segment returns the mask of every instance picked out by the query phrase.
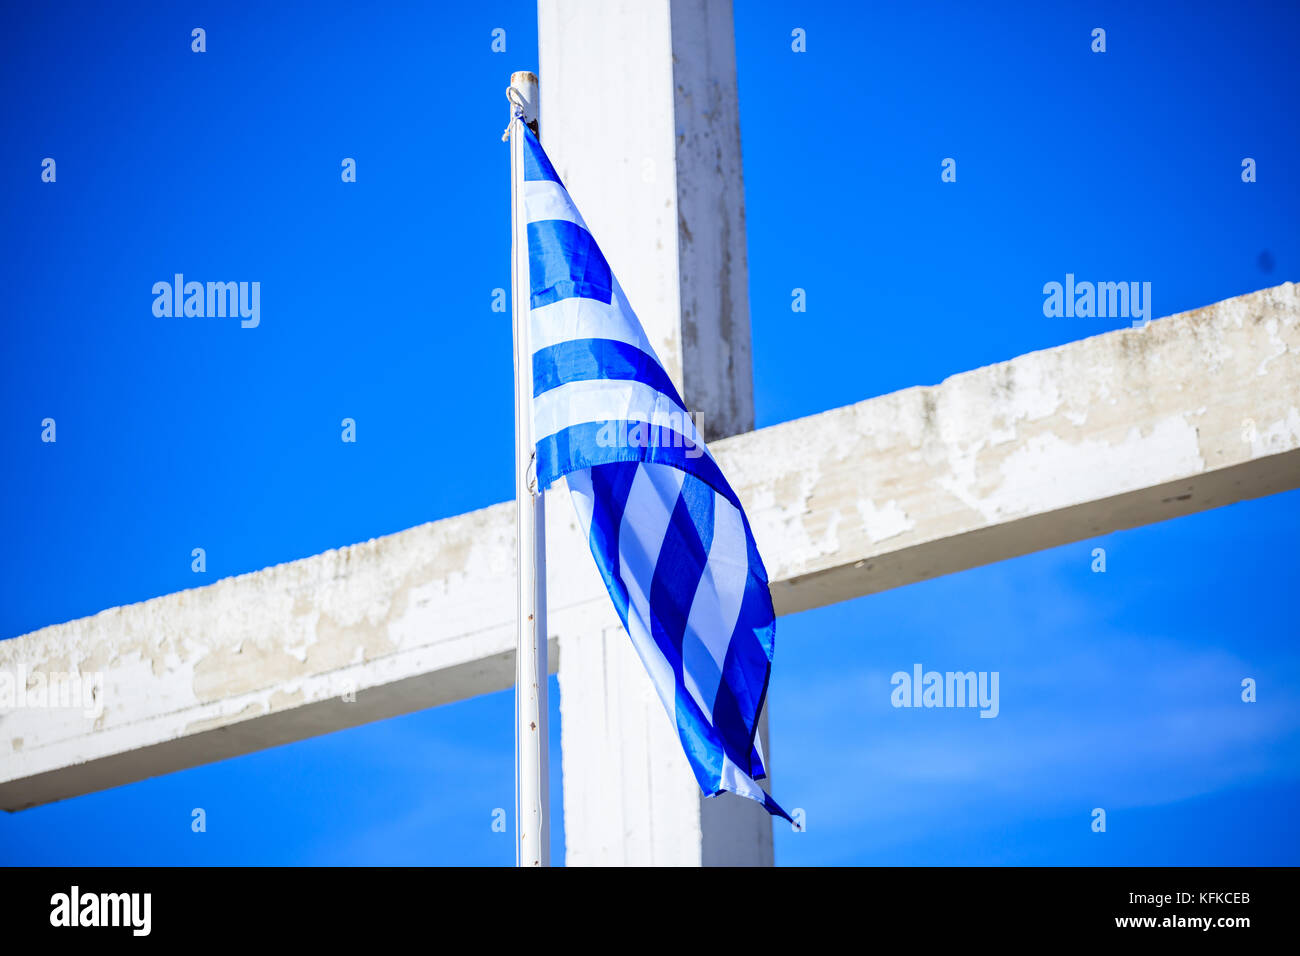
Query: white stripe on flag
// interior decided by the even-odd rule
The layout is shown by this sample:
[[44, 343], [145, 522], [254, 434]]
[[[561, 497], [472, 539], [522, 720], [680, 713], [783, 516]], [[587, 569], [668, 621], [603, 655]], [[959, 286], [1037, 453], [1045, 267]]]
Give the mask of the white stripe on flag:
[[763, 802], [766, 794], [756, 782], [736, 765], [730, 758], [724, 754], [721, 778], [721, 787], [743, 796]]
[[[585, 423], [609, 421], [639, 421], [678, 432], [700, 449], [707, 450], [690, 417], [674, 400], [644, 383], [628, 380], [593, 379], [566, 383], [535, 397], [533, 404], [534, 436], [538, 442], [568, 427]], [[627, 432], [614, 437], [619, 440], [627, 440]]]
[[574, 506], [583, 539], [590, 542], [590, 535], [594, 506], [590, 469], [582, 469], [568, 474], [563, 480], [567, 483], [570, 493], [570, 498]]
[[552, 181], [527, 181], [524, 185], [524, 196], [526, 221], [530, 223], [548, 220], [563, 220], [572, 222], [587, 230], [586, 224], [563, 187]]
[[621, 578], [628, 592], [628, 632], [676, 729], [676, 704], [673, 695], [676, 684], [673, 669], [655, 642], [650, 631], [650, 613], [649, 596], [643, 588], [650, 588], [663, 543], [684, 479], [684, 473], [670, 467], [644, 463], [639, 465], [628, 496], [618, 539]]
[[712, 723], [714, 704], [732, 634], [741, 609], [748, 572], [747, 541], [739, 510], [715, 492], [713, 537], [704, 572], [690, 609], [682, 649], [686, 687]]
[[607, 339], [631, 345], [655, 357], [646, 337], [635, 320], [629, 321], [630, 309], [621, 300], [621, 291], [616, 286], [613, 302], [605, 303], [595, 299], [578, 297], [564, 298], [531, 310], [531, 346], [535, 352], [560, 343], [584, 339]]

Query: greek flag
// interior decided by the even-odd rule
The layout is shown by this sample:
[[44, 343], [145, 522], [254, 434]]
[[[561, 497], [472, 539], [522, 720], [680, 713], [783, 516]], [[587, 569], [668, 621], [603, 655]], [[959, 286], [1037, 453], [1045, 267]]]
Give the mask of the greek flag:
[[767, 576], [741, 505], [703, 441], [591, 234], [535, 136], [524, 128], [524, 198], [530, 270], [530, 325], [533, 377], [532, 418], [539, 486], [544, 487], [563, 475], [607, 590], [677, 732], [701, 789], [710, 796], [728, 790], [761, 802], [769, 812], [790, 818], [755, 781], [766, 775], [755, 732], [771, 674], [775, 623]]

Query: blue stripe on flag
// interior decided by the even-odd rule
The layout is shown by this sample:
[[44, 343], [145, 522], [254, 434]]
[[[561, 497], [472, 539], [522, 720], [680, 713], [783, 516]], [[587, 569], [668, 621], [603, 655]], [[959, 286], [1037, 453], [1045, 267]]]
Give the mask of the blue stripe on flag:
[[[688, 751], [694, 754], [706, 790], [714, 786], [721, 772], [723, 754], [751, 776], [754, 719], [746, 726], [724, 680], [713, 703], [712, 733], [709, 718], [685, 687], [683, 646], [688, 616], [704, 573], [712, 540], [715, 493], [704, 482], [688, 477], [684, 482], [658, 556], [651, 587], [652, 635], [667, 660], [673, 662], [676, 679], [676, 714], [678, 727]], [[757, 673], [763, 673], [769, 663], [764, 659]], [[750, 674], [741, 678], [748, 682]]]
[[670, 378], [654, 358], [635, 346], [615, 340], [586, 338], [568, 341], [537, 350], [533, 356], [533, 388], [535, 397], [551, 389], [570, 382], [596, 380], [631, 380], [641, 382], [670, 397], [681, 408], [682, 403]]
[[524, 140], [524, 181], [552, 181], [560, 183], [559, 177], [537, 139], [532, 134], [530, 129]]
[[640, 463], [621, 463], [591, 469], [590, 476], [593, 499], [597, 504], [593, 511], [589, 537], [589, 545], [617, 612], [626, 630], [628, 617], [628, 592], [621, 578], [619, 550], [619, 533], [627, 500]]
[[698, 783], [702, 790], [712, 795], [719, 792], [719, 784], [723, 770], [723, 752], [709, 731], [707, 719], [688, 695], [678, 692], [675, 718], [680, 739]]
[[711, 542], [713, 526], [713, 491], [700, 481], [687, 479], [683, 484], [660, 548], [649, 595], [651, 608], [655, 611], [651, 632], [667, 659], [673, 662], [680, 689], [682, 685], [682, 643], [690, 608], [704, 571], [708, 556], [708, 546], [702, 539], [706, 534]]
[[577, 224], [564, 220], [544, 220], [527, 224], [530, 265], [531, 308], [537, 308], [565, 298], [582, 297], [609, 303], [612, 296], [612, 280], [609, 266], [589, 232]]
[[792, 818], [769, 794], [764, 793], [763, 798], [764, 807], [769, 814], [781, 816], [793, 825], [795, 824]]
[[[686, 479], [666, 535], [652, 585], [651, 604], [658, 612], [656, 637], [672, 651], [665, 650], [665, 656], [676, 661], [679, 683], [684, 685], [681, 672], [684, 665], [682, 648], [687, 618], [696, 595], [712, 543], [715, 492], [701, 481]], [[759, 700], [752, 695], [751, 675], [765, 673], [769, 662], [752, 634], [755, 613], [763, 610], [752, 602], [742, 602], [739, 621], [728, 645], [723, 676], [711, 705], [712, 721], [726, 753], [737, 766], [752, 776], [753, 739]], [[747, 576], [746, 595], [751, 595], [752, 569]]]
[[[674, 430], [660, 427], [656, 433], [650, 423], [614, 420], [579, 423], [536, 440], [538, 482], [544, 486], [569, 473], [607, 463], [628, 462], [651, 462], [670, 466], [701, 479], [739, 509], [739, 502], [713, 459], [698, 445], [692, 445], [687, 437]], [[638, 436], [657, 435], [649, 447], [634, 445], [628, 440]]]
[[[742, 604], [741, 617], [728, 648], [723, 670], [723, 678], [719, 686], [713, 708], [714, 722], [727, 746], [727, 753], [737, 765], [755, 780], [764, 775], [760, 762], [756, 767], [753, 733], [766, 691], [766, 684], [755, 688], [751, 682], [752, 675], [764, 672], [770, 663], [754, 634], [755, 614], [760, 609], [747, 600]], [[752, 569], [745, 596], [750, 597], [750, 585], [754, 580]]]

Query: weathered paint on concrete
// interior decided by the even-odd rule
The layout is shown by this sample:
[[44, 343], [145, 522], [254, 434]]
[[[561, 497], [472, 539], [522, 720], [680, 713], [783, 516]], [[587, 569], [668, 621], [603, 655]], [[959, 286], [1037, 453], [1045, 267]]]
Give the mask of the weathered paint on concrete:
[[762, 552], [767, 558], [778, 612], [787, 614], [1073, 541], [1296, 487], [1300, 478], [1300, 296], [1290, 283], [1150, 323], [1146, 328], [1115, 331], [954, 376], [937, 386], [913, 388], [721, 442], [714, 449], [744, 501]]
[[[0, 672], [102, 674], [101, 712], [91, 720], [79, 710], [19, 709], [0, 714], [0, 806], [12, 810], [511, 686], [514, 666], [514, 534], [511, 504], [503, 504], [414, 529], [48, 628], [0, 644]], [[599, 581], [594, 571], [557, 546], [553, 557], [580, 570], [559, 576], [552, 589], [557, 624], [580, 627]], [[578, 543], [570, 514], [558, 510], [556, 540]], [[569, 608], [573, 586], [583, 597], [576, 615]]]
[[[831, 603], [1052, 546], [1300, 486], [1300, 290], [1290, 283], [1152, 323], [1144, 330], [1113, 332], [956, 376], [935, 387], [914, 388], [719, 442], [713, 446], [745, 503], [768, 565], [780, 614]], [[10, 811], [510, 686], [513, 678], [513, 506], [502, 504], [379, 539], [0, 641], [0, 671], [104, 673], [103, 713], [92, 721], [76, 711], [13, 710], [0, 714], [0, 806]], [[549, 508], [551, 635], [600, 635], [609, 623], [608, 602], [567, 506]], [[355, 687], [356, 703], [339, 700]]]

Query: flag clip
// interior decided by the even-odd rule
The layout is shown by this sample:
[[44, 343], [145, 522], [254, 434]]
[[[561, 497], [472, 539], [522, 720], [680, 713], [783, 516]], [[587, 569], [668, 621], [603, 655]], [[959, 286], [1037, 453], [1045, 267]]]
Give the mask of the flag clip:
[[522, 120], [525, 104], [521, 94], [512, 86], [507, 88], [506, 92], [506, 96], [512, 107], [512, 117], [510, 122], [503, 133], [502, 141], [509, 141], [510, 130], [516, 120]]

